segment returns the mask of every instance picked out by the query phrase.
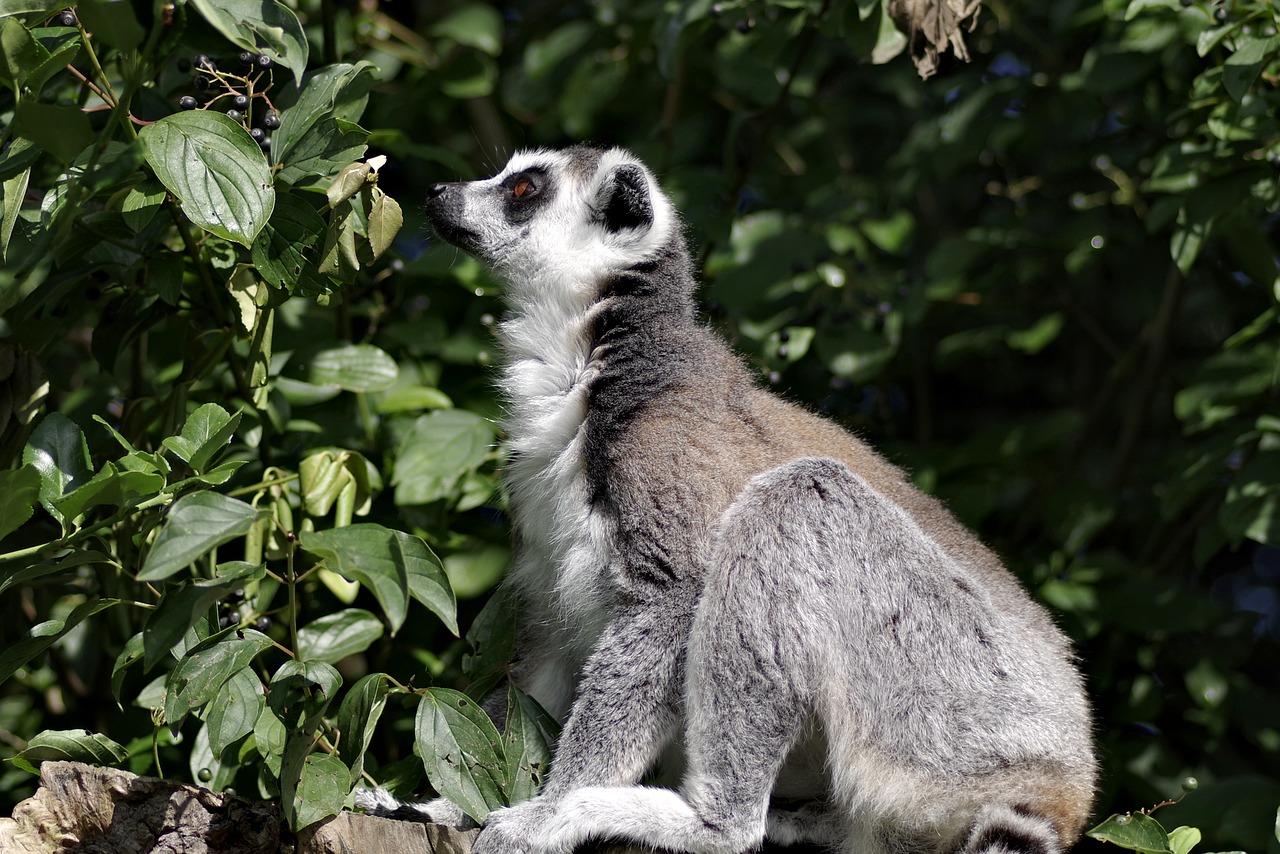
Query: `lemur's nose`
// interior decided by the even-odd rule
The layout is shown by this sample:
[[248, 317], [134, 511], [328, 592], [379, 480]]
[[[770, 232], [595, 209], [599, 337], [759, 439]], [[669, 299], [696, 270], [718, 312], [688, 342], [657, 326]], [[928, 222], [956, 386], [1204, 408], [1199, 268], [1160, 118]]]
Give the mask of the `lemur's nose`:
[[438, 183], [431, 186], [428, 190], [428, 198], [435, 198], [441, 195], [447, 190], [449, 185], [444, 183]]

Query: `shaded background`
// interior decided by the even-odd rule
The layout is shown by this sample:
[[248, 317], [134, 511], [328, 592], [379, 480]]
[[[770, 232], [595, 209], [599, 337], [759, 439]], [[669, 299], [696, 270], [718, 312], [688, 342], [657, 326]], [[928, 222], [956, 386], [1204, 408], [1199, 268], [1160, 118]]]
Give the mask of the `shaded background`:
[[[500, 287], [472, 262], [429, 236], [418, 202], [432, 182], [488, 175], [515, 149], [587, 140], [630, 147], [653, 167], [681, 210], [704, 278], [703, 310], [772, 387], [863, 434], [985, 538], [1076, 639], [1094, 703], [1105, 776], [1097, 815], [1142, 808], [1181, 794], [1184, 777], [1198, 777], [1198, 790], [1157, 816], [1168, 827], [1191, 823], [1206, 832], [1205, 850], [1280, 851], [1273, 831], [1280, 794], [1280, 374], [1275, 248], [1280, 129], [1275, 8], [1264, 2], [989, 2], [967, 40], [973, 61], [944, 60], [938, 74], [922, 83], [876, 2], [386, 3], [339, 8], [329, 58], [372, 60], [381, 70], [361, 124], [373, 132], [371, 148], [390, 157], [379, 184], [402, 203], [407, 217], [393, 254], [326, 308], [294, 299], [280, 311], [277, 350], [348, 340], [372, 342], [394, 356], [402, 373], [443, 392], [457, 407], [494, 417], [492, 324], [501, 314]], [[506, 567], [506, 537], [491, 457], [467, 460], [438, 491], [414, 495], [392, 472], [412, 432], [412, 412], [377, 418], [345, 399], [290, 410], [316, 429], [280, 450], [284, 459], [325, 443], [359, 449], [387, 475], [374, 515], [420, 534], [445, 557], [466, 624]], [[0, 690], [1, 757], [40, 728], [77, 726], [144, 737], [149, 725], [142, 710], [115, 711], [93, 701], [127, 632], [105, 625]], [[111, 294], [3, 331], [12, 341], [40, 349], [54, 389], [50, 404], [83, 423], [118, 396], [123, 370], [103, 331], [119, 327], [119, 353], [130, 335]], [[368, 652], [368, 667], [427, 669], [441, 685], [456, 679], [461, 645], [436, 627], [412, 626]], [[150, 331], [151, 395], [170, 395], [163, 366], [182, 359], [186, 327], [162, 322]], [[0, 774], [0, 809], [31, 792], [32, 778], [14, 769]], [[51, 592], [37, 590], [26, 603], [0, 599], [14, 626]], [[402, 726], [378, 745], [386, 761], [408, 753]], [[191, 399], [219, 399], [213, 387], [190, 389]], [[98, 329], [92, 354], [76, 335]], [[317, 587], [312, 605], [322, 614], [328, 593]]]

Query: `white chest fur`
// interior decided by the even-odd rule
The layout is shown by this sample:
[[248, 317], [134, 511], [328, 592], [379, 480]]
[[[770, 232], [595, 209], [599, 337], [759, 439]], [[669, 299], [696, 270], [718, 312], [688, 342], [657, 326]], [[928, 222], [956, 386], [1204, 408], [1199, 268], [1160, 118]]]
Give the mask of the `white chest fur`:
[[589, 312], [574, 304], [531, 306], [502, 325], [507, 360], [502, 381], [509, 407], [506, 422], [512, 452], [506, 475], [519, 550], [512, 567], [511, 579], [528, 605], [546, 612], [528, 615], [562, 634], [574, 657], [584, 656], [604, 627], [609, 596], [607, 567], [612, 556], [610, 524], [602, 515], [591, 511], [582, 445], [590, 381], [595, 373], [590, 353]]

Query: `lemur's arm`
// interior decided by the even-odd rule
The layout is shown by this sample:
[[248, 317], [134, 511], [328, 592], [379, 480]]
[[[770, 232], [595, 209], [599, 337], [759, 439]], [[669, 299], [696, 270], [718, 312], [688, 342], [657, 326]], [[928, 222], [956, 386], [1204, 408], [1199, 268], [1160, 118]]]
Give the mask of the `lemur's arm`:
[[574, 702], [554, 753], [549, 778], [541, 795], [542, 801], [554, 800], [582, 786], [609, 786], [635, 784], [655, 760], [674, 732], [680, 715], [685, 649], [693, 612], [680, 594], [669, 594], [663, 603], [648, 602], [630, 609], [625, 607], [611, 620], [583, 670]]

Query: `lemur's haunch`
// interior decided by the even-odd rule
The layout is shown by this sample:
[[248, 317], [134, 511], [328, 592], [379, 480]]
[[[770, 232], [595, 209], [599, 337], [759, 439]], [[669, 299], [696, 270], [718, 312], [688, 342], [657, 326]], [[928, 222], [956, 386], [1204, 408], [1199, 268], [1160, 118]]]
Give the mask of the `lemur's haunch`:
[[[426, 210], [438, 234], [492, 266], [505, 281], [511, 316], [502, 326], [511, 457], [506, 471], [517, 553], [508, 581], [523, 602], [521, 656], [513, 671], [518, 684], [565, 722], [547, 784], [536, 800], [491, 814], [477, 842], [476, 854], [565, 854], [587, 839], [622, 839], [688, 852], [747, 852], [767, 838], [781, 843], [808, 840], [863, 854], [922, 852], [1056, 854], [1074, 843], [1090, 810], [1096, 775], [1087, 702], [1068, 641], [987, 548], [902, 473], [848, 432], [763, 390], [729, 349], [695, 319], [694, 278], [678, 215], [647, 168], [626, 151], [578, 148], [520, 153], [493, 179], [433, 186]], [[684, 750], [683, 780], [674, 791], [637, 783], [671, 745]], [[360, 799], [376, 812], [389, 804], [376, 792]]]

